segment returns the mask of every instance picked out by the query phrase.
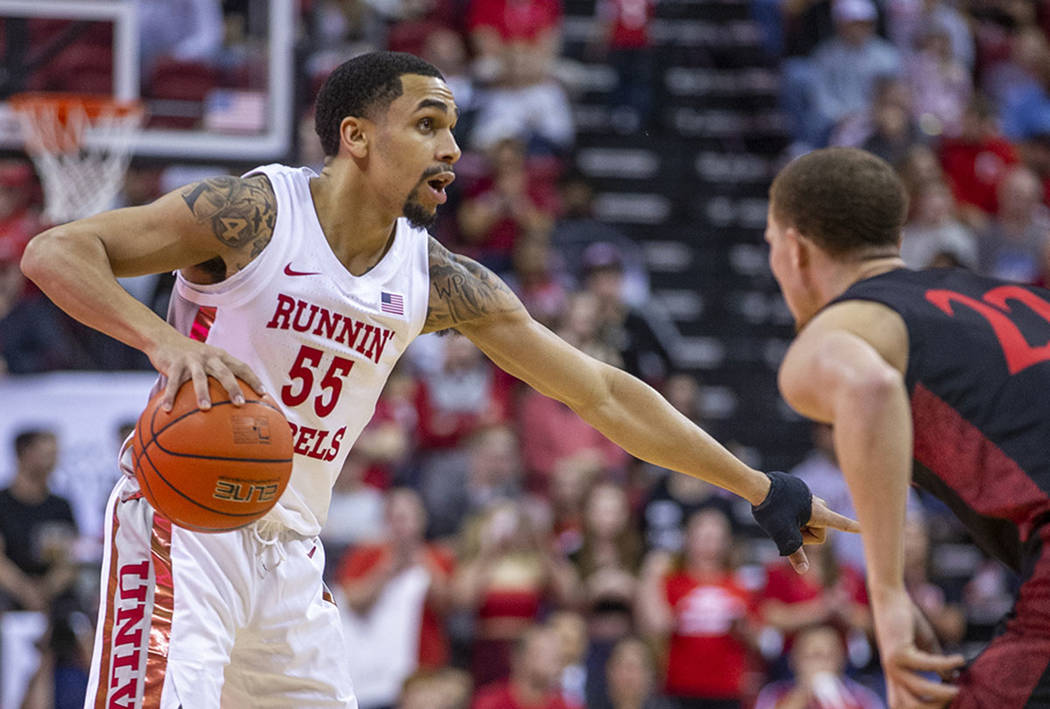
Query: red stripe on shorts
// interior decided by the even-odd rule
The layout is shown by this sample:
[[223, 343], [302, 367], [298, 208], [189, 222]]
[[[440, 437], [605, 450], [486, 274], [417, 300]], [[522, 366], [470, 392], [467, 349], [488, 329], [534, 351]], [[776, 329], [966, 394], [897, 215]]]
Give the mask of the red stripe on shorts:
[[102, 654], [100, 660], [98, 685], [94, 704], [97, 709], [106, 709], [110, 682], [110, 665], [112, 646], [112, 636], [116, 605], [116, 597], [119, 585], [117, 573], [118, 555], [116, 547], [116, 539], [119, 526], [119, 519], [117, 515], [117, 508], [121, 502], [117, 502], [114, 506], [110, 544], [110, 564], [108, 580], [102, 592], [106, 594], [106, 612], [102, 624]]
[[168, 656], [174, 607], [174, 593], [171, 554], [172, 522], [159, 514], [154, 513], [151, 540], [151, 553], [154, 578], [154, 594], [148, 642], [142, 709], [159, 709]]

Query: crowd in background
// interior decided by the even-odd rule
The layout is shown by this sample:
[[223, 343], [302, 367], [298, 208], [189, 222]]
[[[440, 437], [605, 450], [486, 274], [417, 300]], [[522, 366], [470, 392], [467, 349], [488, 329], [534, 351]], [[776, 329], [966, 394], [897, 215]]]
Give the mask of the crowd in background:
[[[797, 576], [753, 526], [748, 505], [704, 483], [636, 461], [557, 402], [545, 398], [493, 367], [465, 337], [451, 333], [419, 338], [393, 372], [371, 422], [343, 465], [325, 532], [328, 584], [336, 591], [351, 649], [349, 658], [361, 708], [501, 709], [519, 707], [845, 709], [883, 706], [859, 539], [836, 537], [811, 553], [811, 571]], [[910, 267], [957, 266], [1023, 282], [1046, 284], [1050, 260], [1050, 2], [1034, 0], [752, 0], [769, 58], [780, 69], [788, 157], [826, 144], [861, 146], [896, 164], [912, 198], [902, 250]], [[301, 0], [304, 95], [298, 156], [304, 164], [320, 165], [307, 94], [349, 53], [379, 46], [415, 52], [443, 69], [462, 111], [457, 137], [465, 149], [457, 181], [433, 231], [448, 246], [480, 260], [504, 277], [534, 316], [581, 350], [648, 380], [684, 414], [718, 436], [717, 426], [700, 415], [704, 383], [677, 367], [664, 322], [650, 304], [648, 279], [638, 246], [593, 214], [594, 189], [573, 166], [573, 121], [560, 36], [562, 10], [557, 0]], [[83, 682], [95, 602], [69, 571], [68, 540], [77, 530], [68, 505], [46, 491], [60, 439], [36, 429], [12, 442], [16, 479], [0, 496], [0, 594], [7, 609], [44, 610], [54, 617], [35, 692], [52, 693], [57, 706]], [[56, 310], [20, 273], [16, 263], [27, 239], [42, 229], [40, 189], [28, 161], [0, 161], [0, 377], [69, 369], [119, 370], [149, 367], [145, 357], [83, 327]], [[937, 503], [916, 496], [909, 517], [906, 584], [947, 648], [977, 649], [1009, 603], [1014, 581], [999, 566], [959, 552], [960, 533]], [[616, 69], [619, 79], [608, 100], [621, 130], [658, 129], [650, 90], [655, 71], [646, 30], [654, 8], [649, 0], [599, 0], [589, 56]], [[252, 73], [252, 47], [238, 41], [253, 23], [249, 2], [141, 2], [157, 19], [177, 5], [197, 19], [176, 37], [172, 23], [151, 22], [147, 75], [171, 62], [201, 63], [212, 71]], [[794, 470], [838, 511], [852, 510], [825, 427], [815, 427], [813, 452]], [[144, 204], [187, 181], [187, 171], [136, 163], [128, 173], [120, 205]], [[135, 296], [163, 315], [172, 278], [165, 275], [126, 281]]]

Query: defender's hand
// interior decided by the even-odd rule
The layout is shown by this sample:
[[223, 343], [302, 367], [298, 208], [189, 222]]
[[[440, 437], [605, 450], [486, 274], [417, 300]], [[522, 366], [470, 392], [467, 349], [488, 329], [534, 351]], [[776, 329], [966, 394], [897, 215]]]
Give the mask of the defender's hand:
[[207, 381], [208, 376], [215, 378], [226, 390], [235, 406], [242, 406], [246, 399], [235, 378], [247, 382], [260, 397], [265, 394], [261, 381], [246, 364], [222, 349], [179, 335], [148, 352], [150, 359], [156, 369], [167, 378], [162, 403], [163, 410], [170, 411], [173, 405], [176, 393], [182, 384], [188, 380], [192, 380], [199, 407], [203, 410], [209, 409], [211, 405]]

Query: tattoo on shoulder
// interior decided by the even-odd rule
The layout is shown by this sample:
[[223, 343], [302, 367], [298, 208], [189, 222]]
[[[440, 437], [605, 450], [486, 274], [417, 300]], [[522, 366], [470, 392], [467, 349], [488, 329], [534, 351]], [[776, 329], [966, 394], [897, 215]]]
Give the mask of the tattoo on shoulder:
[[207, 179], [188, 187], [181, 192], [182, 198], [198, 222], [209, 224], [216, 238], [228, 247], [240, 249], [250, 246], [250, 254], [252, 258], [258, 255], [271, 239], [276, 217], [276, 199], [268, 179], [263, 175], [256, 175], [246, 178], [223, 176]]
[[513, 311], [521, 307], [517, 298], [507, 285], [487, 268], [468, 258], [451, 253], [432, 237], [429, 246], [430, 297], [424, 333], [449, 329], [477, 319], [481, 316]]

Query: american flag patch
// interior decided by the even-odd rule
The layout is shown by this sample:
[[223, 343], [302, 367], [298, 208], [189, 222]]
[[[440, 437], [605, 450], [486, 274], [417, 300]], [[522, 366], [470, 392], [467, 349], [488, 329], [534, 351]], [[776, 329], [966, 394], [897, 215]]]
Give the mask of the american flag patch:
[[381, 291], [381, 310], [384, 312], [399, 315], [404, 315], [404, 304], [402, 295]]

